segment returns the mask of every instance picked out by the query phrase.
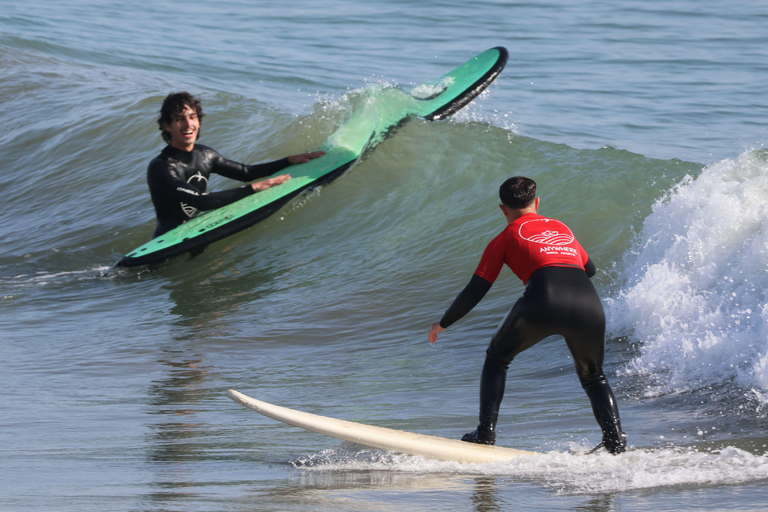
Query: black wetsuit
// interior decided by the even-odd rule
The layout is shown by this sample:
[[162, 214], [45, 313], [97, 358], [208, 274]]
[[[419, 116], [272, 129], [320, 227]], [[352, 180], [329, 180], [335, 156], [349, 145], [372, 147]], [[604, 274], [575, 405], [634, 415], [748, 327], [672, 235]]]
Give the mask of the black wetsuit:
[[[590, 400], [595, 417], [603, 433], [603, 443], [611, 453], [623, 453], [627, 438], [621, 429], [617, 404], [611, 388], [603, 372], [605, 321], [604, 311], [599, 297], [590, 279], [596, 271], [590, 258], [582, 268], [567, 266], [547, 266], [534, 271], [527, 281], [525, 292], [506, 316], [491, 339], [482, 373], [480, 391], [480, 423], [476, 431], [465, 436], [465, 440], [493, 444], [500, 405], [504, 396], [507, 372], [510, 363], [518, 354], [549, 336], [562, 335], [573, 357], [579, 380]], [[492, 287], [491, 282], [476, 274], [445, 313], [440, 322], [441, 327], [446, 328], [472, 310]]]
[[147, 173], [147, 178], [158, 224], [153, 236], [156, 237], [176, 227], [196, 215], [198, 211], [212, 210], [231, 203], [254, 193], [253, 188], [249, 185], [218, 192], [206, 193], [209, 174], [215, 173], [231, 179], [242, 181], [250, 181], [271, 175], [291, 165], [287, 158], [263, 164], [246, 165], [223, 158], [218, 152], [206, 146], [196, 144], [190, 153], [167, 145], [160, 154], [150, 162]]

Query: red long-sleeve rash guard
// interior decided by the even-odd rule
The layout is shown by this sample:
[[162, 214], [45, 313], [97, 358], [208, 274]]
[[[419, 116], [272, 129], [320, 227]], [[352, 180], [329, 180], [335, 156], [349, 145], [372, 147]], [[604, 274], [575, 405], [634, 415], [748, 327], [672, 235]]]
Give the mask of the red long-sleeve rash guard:
[[595, 272], [594, 265], [569, 228], [562, 222], [529, 212], [510, 224], [488, 244], [472, 278], [445, 313], [440, 322], [441, 327], [446, 328], [461, 318], [474, 308], [485, 295], [497, 278], [504, 264], [510, 267], [515, 274], [526, 284], [535, 271], [548, 266], [559, 266], [581, 268], [591, 278]]
[[505, 263], [526, 285], [532, 273], [541, 268], [549, 266], [574, 266], [584, 270], [589, 257], [568, 227], [560, 221], [544, 217], [534, 213], [524, 215], [508, 225], [502, 232], [489, 243], [474, 274], [494, 283]]

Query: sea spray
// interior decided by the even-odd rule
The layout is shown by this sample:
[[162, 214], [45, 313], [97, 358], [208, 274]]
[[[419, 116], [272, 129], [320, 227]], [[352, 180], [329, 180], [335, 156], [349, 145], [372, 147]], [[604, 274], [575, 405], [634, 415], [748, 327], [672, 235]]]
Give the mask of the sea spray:
[[449, 475], [489, 475], [539, 483], [565, 494], [598, 493], [611, 493], [685, 485], [718, 485], [762, 481], [768, 473], [768, 455], [755, 454], [733, 447], [719, 449], [687, 448], [633, 449], [618, 457], [605, 453], [589, 454], [578, 446], [571, 452], [554, 451], [527, 457], [521, 457], [505, 462], [485, 464], [462, 464], [380, 451], [345, 442], [337, 446], [293, 459], [290, 464], [302, 471], [301, 477], [312, 483], [322, 481], [329, 472], [348, 472], [362, 474], [369, 478], [395, 478], [404, 474], [440, 475], [441, 479]]
[[653, 207], [632, 250], [624, 258], [625, 283], [614, 297], [606, 302], [609, 324], [614, 336], [627, 336], [637, 344], [638, 352], [623, 370], [626, 374], [651, 377], [646, 393], [652, 395], [688, 391], [700, 387], [733, 383], [744, 395], [757, 399], [757, 410], [763, 409], [768, 399], [768, 310], [765, 291], [768, 286], [768, 150], [756, 150], [743, 153], [735, 160], [727, 159], [706, 167], [697, 178], [686, 177]]

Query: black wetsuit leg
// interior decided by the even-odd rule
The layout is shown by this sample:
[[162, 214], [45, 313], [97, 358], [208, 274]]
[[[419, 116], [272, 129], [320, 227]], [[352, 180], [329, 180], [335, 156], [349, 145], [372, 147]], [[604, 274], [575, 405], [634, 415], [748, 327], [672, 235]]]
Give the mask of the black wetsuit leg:
[[493, 337], [487, 350], [480, 386], [480, 425], [477, 431], [493, 431], [498, 418], [499, 408], [505, 392], [506, 376], [509, 365], [516, 356], [548, 336], [562, 335], [573, 357], [578, 378], [589, 398], [596, 418], [603, 432], [603, 439], [610, 451], [617, 453], [623, 450], [624, 446], [616, 400], [603, 372], [605, 321], [604, 313], [600, 299], [589, 278], [583, 270], [565, 267], [546, 267], [537, 271], [531, 276], [524, 293], [501, 323]]

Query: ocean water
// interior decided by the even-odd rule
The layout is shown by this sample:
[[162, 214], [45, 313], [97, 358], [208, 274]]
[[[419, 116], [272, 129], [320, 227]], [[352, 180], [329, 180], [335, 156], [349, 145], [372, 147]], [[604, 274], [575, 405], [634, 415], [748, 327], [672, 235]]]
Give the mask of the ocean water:
[[[63, 511], [588, 510], [764, 510], [768, 492], [768, 175], [765, 78], [768, 74], [768, 6], [759, 1], [473, 2], [306, 2], [277, 5], [243, 2], [0, 1], [0, 153], [3, 206], [0, 212], [0, 511]], [[531, 176], [540, 184], [541, 212], [569, 224], [600, 269], [595, 279], [609, 318], [606, 368], [618, 399], [631, 450], [620, 457], [586, 454], [601, 438], [562, 340], [545, 340], [512, 363], [499, 428], [499, 444], [542, 453], [504, 464], [462, 465], [371, 450], [280, 424], [232, 403], [224, 393], [231, 388], [280, 405], [349, 420], [455, 438], [476, 425], [478, 384], [486, 343], [523, 287], [508, 270], [474, 311], [429, 345], [426, 332], [467, 282], [486, 243], [504, 227], [495, 196], [499, 182], [516, 173]], [[201, 97], [206, 114], [200, 142], [248, 164], [317, 148], [350, 118], [394, 88], [408, 90], [497, 45], [509, 49], [508, 67], [482, 96], [446, 122], [409, 121], [336, 182], [299, 198], [252, 229], [213, 245], [195, 259], [181, 258], [153, 269], [110, 270], [120, 257], [150, 238], [155, 223], [145, 179], [146, 165], [163, 147], [155, 121], [163, 96], [185, 89]], [[219, 177], [212, 189], [235, 185]]]

